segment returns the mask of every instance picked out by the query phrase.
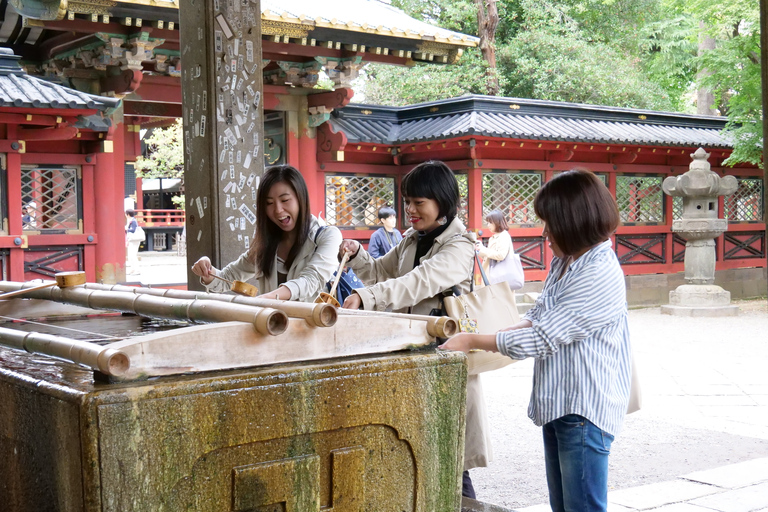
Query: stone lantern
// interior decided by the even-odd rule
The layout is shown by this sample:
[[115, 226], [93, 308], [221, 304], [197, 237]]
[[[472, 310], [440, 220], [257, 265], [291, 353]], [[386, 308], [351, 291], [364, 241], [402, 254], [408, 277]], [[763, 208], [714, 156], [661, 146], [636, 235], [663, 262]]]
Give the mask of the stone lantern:
[[671, 196], [679, 196], [683, 198], [683, 214], [681, 219], [673, 221], [672, 230], [686, 240], [685, 259], [685, 284], [670, 292], [670, 304], [662, 307], [662, 313], [689, 316], [729, 316], [738, 314], [738, 307], [730, 304], [730, 293], [718, 286], [714, 285], [715, 265], [716, 260], [714, 239], [727, 229], [727, 220], [718, 218], [718, 196], [733, 194], [738, 186], [737, 180], [732, 176], [721, 177], [710, 169], [710, 165], [707, 160], [710, 155], [700, 147], [692, 156], [693, 160], [689, 167], [689, 171], [680, 176], [666, 178], [663, 183], [663, 192]]

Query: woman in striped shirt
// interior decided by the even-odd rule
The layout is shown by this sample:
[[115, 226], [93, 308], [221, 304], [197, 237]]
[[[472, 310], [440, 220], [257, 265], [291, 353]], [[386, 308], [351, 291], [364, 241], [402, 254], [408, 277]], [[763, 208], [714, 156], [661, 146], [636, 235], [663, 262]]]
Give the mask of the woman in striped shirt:
[[608, 459], [612, 441], [620, 429], [627, 410], [630, 390], [631, 356], [624, 276], [609, 239], [620, 221], [617, 206], [606, 186], [591, 171], [575, 170], [558, 175], [542, 187], [534, 201], [535, 212], [545, 223], [543, 234], [549, 241], [554, 257], [540, 297], [522, 321], [493, 335], [460, 334], [447, 341], [441, 348], [465, 351], [479, 349], [499, 352], [514, 359], [535, 358], [533, 386], [528, 413], [535, 424], [543, 427], [546, 470], [552, 511], [605, 511], [607, 507], [607, 485]]

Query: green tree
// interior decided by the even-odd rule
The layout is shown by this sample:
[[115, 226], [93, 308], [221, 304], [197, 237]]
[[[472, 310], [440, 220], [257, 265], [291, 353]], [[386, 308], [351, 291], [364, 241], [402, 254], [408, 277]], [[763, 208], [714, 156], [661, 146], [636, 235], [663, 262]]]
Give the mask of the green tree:
[[[136, 176], [144, 178], [173, 178], [184, 179], [183, 135], [182, 120], [178, 119], [174, 124], [166, 128], [155, 128], [145, 141], [147, 157], [139, 156], [135, 163]], [[184, 206], [184, 195], [173, 197], [173, 201], [179, 208]]]

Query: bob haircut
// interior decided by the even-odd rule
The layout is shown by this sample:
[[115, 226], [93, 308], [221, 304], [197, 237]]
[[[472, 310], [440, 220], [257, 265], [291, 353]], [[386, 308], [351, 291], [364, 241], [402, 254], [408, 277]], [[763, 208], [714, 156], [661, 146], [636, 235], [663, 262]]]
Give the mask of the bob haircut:
[[415, 198], [420, 197], [435, 200], [439, 206], [439, 217], [446, 217], [449, 223], [457, 214], [460, 198], [458, 184], [453, 172], [444, 162], [432, 160], [419, 164], [404, 176], [401, 183], [401, 193], [403, 197]]
[[498, 210], [493, 210], [487, 214], [485, 218], [486, 222], [492, 224], [496, 233], [500, 233], [509, 229], [508, 224], [503, 214]]
[[378, 218], [379, 220], [383, 220], [393, 216], [396, 216], [396, 213], [394, 209], [388, 206], [386, 206], [379, 209], [378, 214]]
[[266, 214], [267, 204], [267, 198], [273, 186], [278, 183], [285, 182], [294, 190], [299, 206], [299, 212], [294, 229], [298, 230], [298, 236], [285, 262], [286, 268], [290, 266], [301, 248], [307, 241], [311, 223], [311, 218], [309, 212], [309, 198], [305, 180], [297, 169], [289, 165], [280, 165], [267, 168], [263, 175], [258, 189], [256, 203], [257, 214], [256, 227], [253, 240], [248, 252], [248, 257], [264, 275], [270, 275], [273, 266], [278, 245], [285, 233], [280, 227], [270, 220]]
[[614, 233], [620, 221], [617, 204], [607, 188], [598, 177], [589, 170], [578, 168], [559, 175], [544, 185], [537, 194], [534, 200], [534, 208], [536, 215], [546, 223], [546, 228], [550, 237], [566, 255], [572, 255], [606, 240]]

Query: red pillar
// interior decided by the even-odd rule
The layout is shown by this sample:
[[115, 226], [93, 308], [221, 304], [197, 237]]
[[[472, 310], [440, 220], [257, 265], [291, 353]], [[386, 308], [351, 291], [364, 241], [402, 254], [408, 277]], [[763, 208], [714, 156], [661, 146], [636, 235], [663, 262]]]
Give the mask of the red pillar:
[[325, 219], [324, 191], [325, 187], [324, 180], [324, 172], [320, 170], [317, 161], [317, 141], [315, 137], [310, 137], [306, 130], [304, 131], [298, 140], [299, 151], [298, 152], [299, 168], [306, 179], [310, 198], [310, 207], [312, 214], [317, 216], [320, 211]]
[[[483, 176], [482, 169], [478, 168], [473, 168], [468, 171], [468, 229], [475, 230], [483, 228], [483, 212], [482, 189], [482, 184]], [[491, 233], [483, 233], [487, 238]]]
[[[6, 160], [7, 164], [7, 193], [9, 220], [9, 234], [15, 235], [21, 239], [22, 234], [21, 207], [21, 155], [17, 152], [8, 152]], [[9, 254], [8, 279], [14, 281], [24, 281], [24, 249], [18, 246], [9, 249]], [[7, 139], [14, 140], [16, 136], [15, 125], [8, 125], [8, 132]]]
[[95, 195], [95, 211], [96, 231], [99, 237], [95, 252], [96, 260], [96, 279], [101, 282], [110, 284], [125, 281], [125, 218], [123, 210], [124, 190], [124, 132], [122, 126], [122, 115], [114, 115], [116, 124], [112, 141], [105, 141], [104, 145], [108, 150], [111, 142], [111, 152], [103, 152], [96, 154], [96, 164], [94, 180]]

